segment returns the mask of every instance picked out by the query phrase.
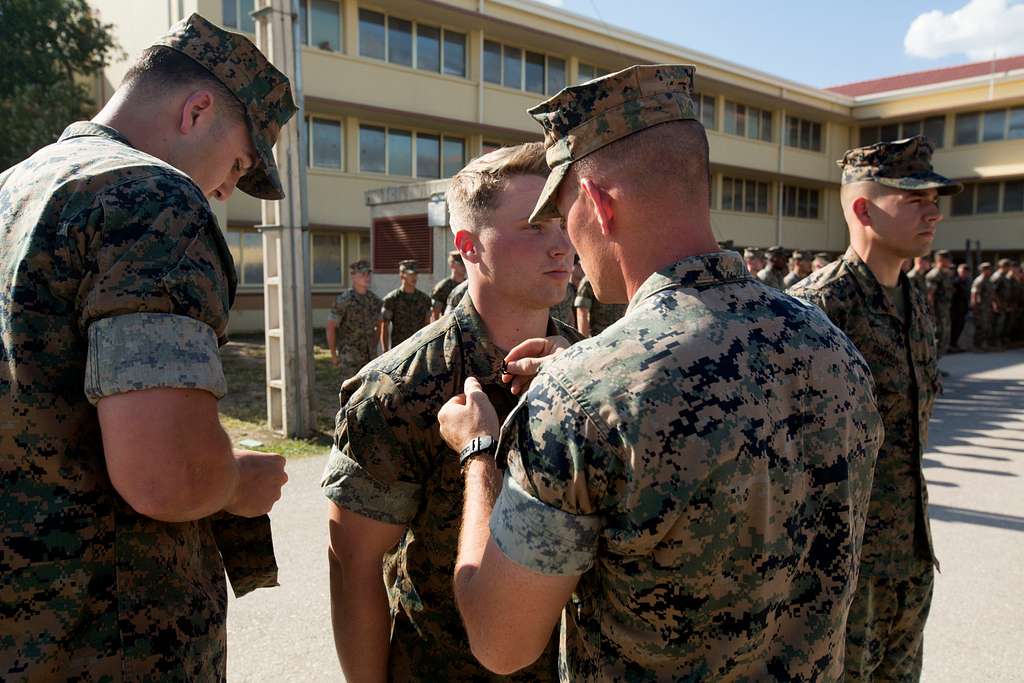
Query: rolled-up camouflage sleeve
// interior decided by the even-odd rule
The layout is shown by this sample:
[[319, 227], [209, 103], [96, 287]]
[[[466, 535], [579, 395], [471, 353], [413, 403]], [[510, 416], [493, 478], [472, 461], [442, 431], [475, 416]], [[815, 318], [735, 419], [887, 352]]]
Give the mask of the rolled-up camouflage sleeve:
[[328, 320], [340, 323], [343, 318], [343, 312], [342, 308], [343, 304], [343, 294], [336, 297], [328, 316]]
[[622, 473], [619, 456], [598, 425], [555, 379], [542, 373], [535, 380], [526, 399], [517, 406], [504, 425], [498, 449], [498, 462], [507, 462], [508, 470], [490, 520], [492, 537], [503, 553], [516, 563], [543, 574], [556, 575], [580, 575], [592, 566], [604, 526], [603, 511], [611, 502], [607, 493], [610, 481]]
[[411, 434], [410, 419], [393, 414], [392, 404], [379, 394], [392, 390], [392, 385], [386, 379], [378, 376], [369, 379], [361, 377], [363, 383], [339, 414], [335, 441], [321, 481], [321, 487], [326, 497], [340, 507], [372, 519], [391, 524], [407, 524], [413, 519], [421, 503], [422, 491], [423, 464], [416, 451], [417, 436]]
[[236, 283], [233, 261], [207, 201], [193, 182], [165, 172], [116, 186], [99, 195], [88, 210], [68, 220], [67, 235], [88, 235], [87, 241], [68, 242], [68, 259], [93, 274], [84, 279], [77, 300], [79, 326], [88, 341], [85, 394], [93, 404], [106, 396], [152, 388], [185, 388], [206, 390], [220, 398], [227, 390], [217, 347], [226, 340], [225, 332]]

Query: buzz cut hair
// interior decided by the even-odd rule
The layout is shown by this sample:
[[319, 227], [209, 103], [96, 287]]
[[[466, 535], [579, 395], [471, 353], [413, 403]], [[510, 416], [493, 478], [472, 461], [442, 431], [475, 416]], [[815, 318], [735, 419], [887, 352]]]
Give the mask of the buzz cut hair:
[[545, 178], [551, 173], [546, 162], [544, 145], [538, 141], [500, 148], [474, 159], [453, 177], [446, 192], [446, 199], [451, 218], [451, 228], [454, 233], [463, 230], [474, 232], [487, 225], [490, 213], [497, 207], [501, 195], [512, 177], [530, 175]]

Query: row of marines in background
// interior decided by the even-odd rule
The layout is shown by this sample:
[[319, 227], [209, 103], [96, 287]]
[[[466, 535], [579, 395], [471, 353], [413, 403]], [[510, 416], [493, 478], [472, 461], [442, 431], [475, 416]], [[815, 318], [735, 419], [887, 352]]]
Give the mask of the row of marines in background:
[[[417, 288], [418, 268], [415, 260], [404, 260], [399, 265], [400, 285], [381, 299], [370, 289], [371, 266], [364, 258], [349, 265], [352, 287], [336, 297], [327, 324], [327, 339], [333, 364], [341, 370], [341, 381], [352, 376], [381, 350], [393, 348], [423, 327], [453, 309], [465, 294], [468, 282], [460, 253], [452, 250], [448, 259], [450, 275], [437, 283], [429, 296]], [[970, 311], [974, 319], [973, 350], [980, 351], [1000, 350], [1024, 344], [1024, 271], [1016, 260], [1001, 258], [994, 269], [990, 262], [981, 263], [974, 278], [967, 263], [955, 265], [949, 250], [937, 250], [932, 259], [925, 255], [905, 262], [904, 268], [910, 281], [929, 303], [940, 355], [963, 351], [959, 344]], [[763, 282], [783, 292], [835, 260], [831, 253], [787, 249], [777, 245], [767, 249], [747, 248], [742, 252], [749, 272]], [[595, 336], [624, 315], [626, 306], [598, 302], [577, 260], [564, 300], [552, 309], [552, 317], [575, 327], [585, 336]]]

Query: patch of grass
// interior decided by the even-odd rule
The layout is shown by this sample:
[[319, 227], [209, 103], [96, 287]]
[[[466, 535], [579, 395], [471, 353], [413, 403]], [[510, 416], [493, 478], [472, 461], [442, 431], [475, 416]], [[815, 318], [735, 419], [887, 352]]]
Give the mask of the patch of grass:
[[268, 428], [267, 417], [265, 374], [265, 344], [263, 336], [245, 335], [233, 340], [220, 350], [229, 392], [219, 404], [221, 421], [236, 447], [241, 439], [254, 439], [264, 443], [258, 450], [279, 453], [287, 457], [301, 457], [327, 454], [331, 448], [335, 417], [339, 407], [337, 397], [340, 378], [338, 370], [331, 365], [329, 352], [324, 339], [315, 339], [314, 352], [314, 390], [315, 432], [309, 439], [287, 439]]

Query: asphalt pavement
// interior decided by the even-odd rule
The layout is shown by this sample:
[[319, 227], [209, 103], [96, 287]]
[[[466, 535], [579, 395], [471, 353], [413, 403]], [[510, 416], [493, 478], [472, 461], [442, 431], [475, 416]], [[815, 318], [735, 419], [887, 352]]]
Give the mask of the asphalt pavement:
[[[930, 427], [930, 444], [923, 463], [929, 484], [933, 539], [942, 567], [937, 577], [932, 611], [926, 631], [923, 681], [927, 683], [992, 683], [1024, 681], [1024, 351], [983, 354], [964, 353], [944, 358], [940, 364], [949, 374]], [[228, 623], [228, 679], [231, 683], [300, 681], [306, 683], [343, 680], [334, 652], [330, 623], [326, 549], [327, 545], [326, 503], [318, 487], [325, 457], [289, 461], [289, 482], [272, 516], [282, 586], [230, 601]]]

